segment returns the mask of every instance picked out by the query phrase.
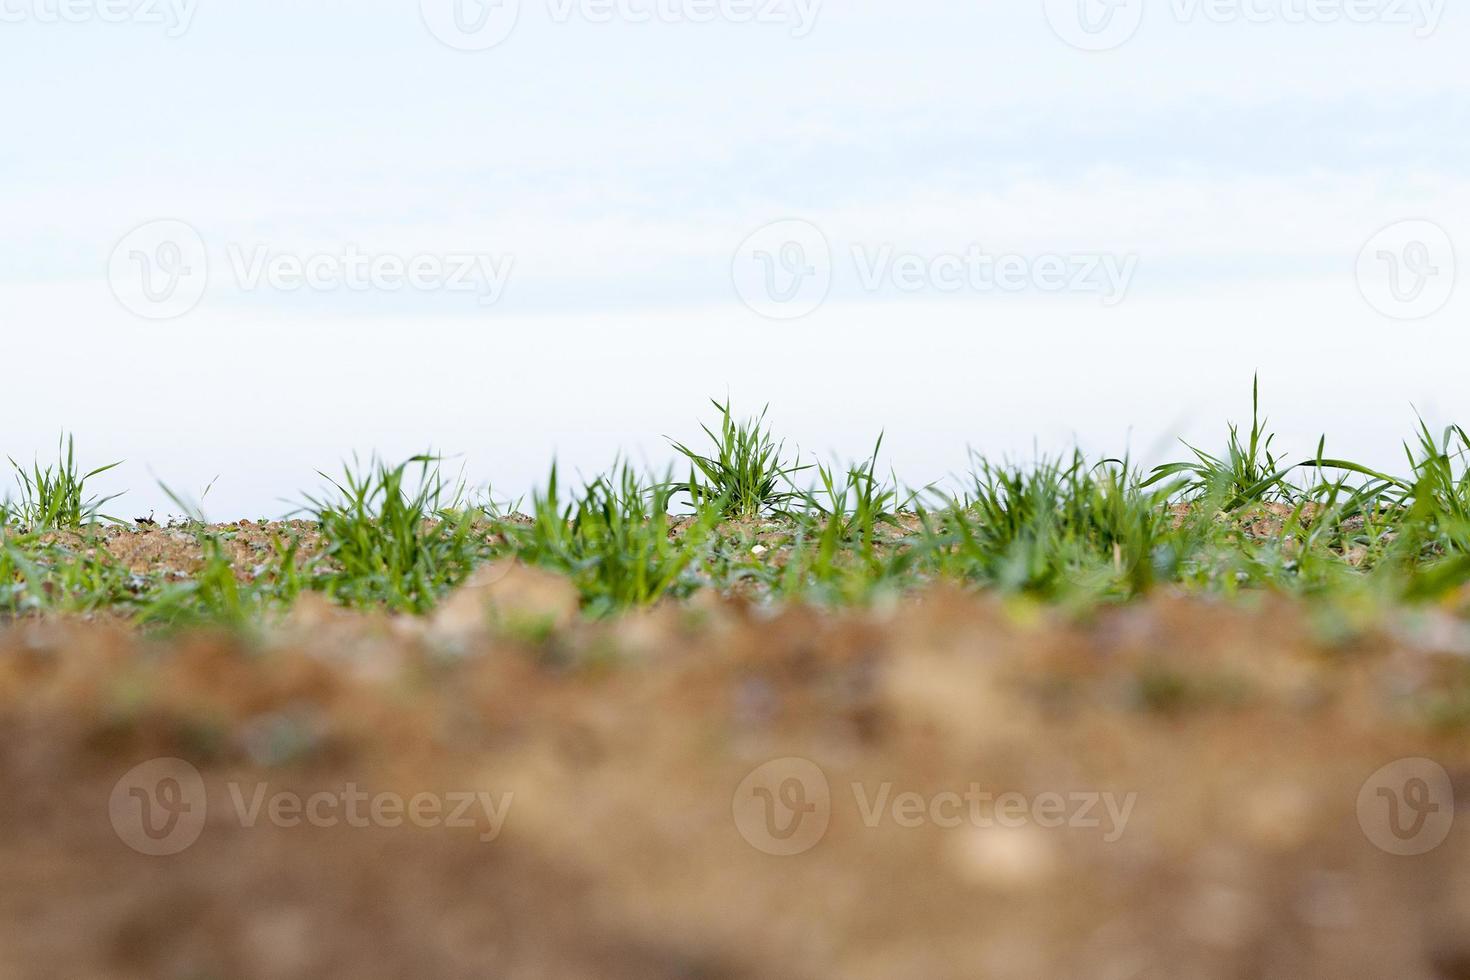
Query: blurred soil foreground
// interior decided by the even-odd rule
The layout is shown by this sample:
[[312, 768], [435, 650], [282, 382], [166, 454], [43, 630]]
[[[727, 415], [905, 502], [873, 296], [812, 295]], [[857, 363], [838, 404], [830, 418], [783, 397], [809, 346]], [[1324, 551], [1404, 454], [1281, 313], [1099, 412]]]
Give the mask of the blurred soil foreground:
[[146, 632], [102, 618], [15, 620], [0, 633], [0, 978], [245, 978], [397, 977], [878, 978], [1470, 978], [1470, 816], [1455, 808], [1470, 798], [1470, 635], [1462, 619], [1427, 608], [1366, 626], [1270, 595], [1228, 602], [1168, 595], [1079, 615], [941, 588], [868, 610], [767, 609], [704, 596], [597, 623], [576, 616], [577, 592], [556, 576], [507, 563], [484, 570], [428, 618], [345, 612], [307, 595], [285, 619], [248, 634]]

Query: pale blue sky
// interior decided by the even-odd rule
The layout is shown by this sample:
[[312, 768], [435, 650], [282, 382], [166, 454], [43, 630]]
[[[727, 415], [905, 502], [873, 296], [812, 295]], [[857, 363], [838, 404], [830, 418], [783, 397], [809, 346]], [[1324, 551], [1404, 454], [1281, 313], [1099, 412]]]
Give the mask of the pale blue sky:
[[[523, 0], [516, 30], [492, 51], [460, 53], [434, 39], [411, 0], [199, 2], [188, 30], [175, 39], [153, 24], [39, 23], [33, 12], [56, 0], [1, 0], [0, 84], [0, 306], [13, 402], [0, 451], [27, 457], [68, 426], [91, 455], [130, 460], [118, 477], [143, 509], [158, 502], [150, 474], [190, 487], [222, 474], [210, 503], [221, 515], [267, 511], [350, 450], [407, 453], [429, 444], [464, 453], [472, 477], [521, 494], [556, 452], [574, 466], [596, 468], [621, 447], [661, 461], [661, 434], [688, 436], [706, 393], [762, 404], [807, 448], [856, 453], [885, 425], [902, 475], [920, 483], [964, 465], [965, 445], [1013, 454], [1083, 444], [1164, 454], [1173, 435], [1208, 438], [1245, 404], [1251, 370], [1262, 369], [1283, 433], [1305, 454], [1325, 427], [1340, 445], [1388, 463], [1412, 409], [1470, 419], [1461, 374], [1470, 349], [1464, 288], [1426, 320], [1397, 321], [1366, 304], [1353, 275], [1360, 251], [1380, 229], [1406, 219], [1433, 220], [1456, 244], [1459, 271], [1470, 258], [1470, 28], [1463, 9], [1447, 9], [1431, 37], [1399, 24], [1180, 22], [1178, 0], [1146, 4], [1139, 33], [1116, 50], [1084, 54], [1060, 40], [1038, 0], [824, 3], [808, 37], [780, 24], [555, 23], [547, 3]], [[487, 310], [454, 293], [243, 290], [223, 276], [230, 244], [302, 256], [354, 246], [395, 255], [481, 250], [515, 257], [503, 299]], [[851, 253], [888, 246], [920, 256], [959, 253], [974, 244], [1014, 255], [1090, 252], [1138, 259], [1126, 301], [1109, 309], [1088, 298], [1029, 290], [1014, 296], [864, 290]], [[829, 301], [808, 318], [779, 323], [754, 315], [731, 288], [731, 258], [751, 231], [785, 217], [819, 226], [835, 254]], [[131, 228], [163, 217], [189, 222], [209, 245], [210, 285], [199, 306], [177, 320], [147, 322], [121, 308], [108, 287], [109, 255]]]

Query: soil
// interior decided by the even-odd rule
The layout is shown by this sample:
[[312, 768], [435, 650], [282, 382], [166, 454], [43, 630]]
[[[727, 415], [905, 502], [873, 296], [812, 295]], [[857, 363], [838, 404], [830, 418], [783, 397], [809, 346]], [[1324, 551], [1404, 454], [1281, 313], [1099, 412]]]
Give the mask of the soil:
[[[134, 524], [98, 524], [84, 532], [52, 531], [41, 536], [42, 543], [58, 543], [83, 552], [100, 546], [135, 574], [184, 579], [197, 572], [205, 560], [200, 538], [206, 535], [222, 542], [240, 580], [249, 580], [264, 572], [279, 547], [295, 542], [298, 560], [306, 564], [326, 547], [316, 523], [308, 520], [266, 521], [243, 520], [227, 524], [169, 525], [138, 522]], [[729, 520], [720, 527], [723, 537], [760, 549], [766, 563], [782, 566], [793, 542], [793, 527], [775, 518]], [[1292, 507], [1267, 502], [1247, 511], [1235, 519], [1244, 536], [1263, 540], [1279, 536], [1293, 513]], [[919, 517], [911, 513], [902, 513], [876, 528], [879, 548], [895, 547], [922, 529]], [[676, 517], [670, 520], [670, 537], [681, 537], [694, 522], [692, 517]], [[1176, 526], [1188, 519], [1189, 504], [1172, 505], [1172, 519]], [[504, 518], [511, 523], [530, 523], [530, 518], [517, 514]], [[491, 543], [500, 540], [488, 524], [483, 531]], [[1309, 524], [1315, 510], [1309, 505], [1301, 516]], [[1362, 524], [1359, 517], [1344, 525]]]
[[277, 543], [299, 542], [298, 556], [304, 561], [322, 550], [323, 544], [316, 523], [302, 520], [260, 522], [245, 521], [191, 527], [156, 525], [98, 525], [84, 532], [54, 531], [40, 536], [41, 542], [61, 544], [79, 550], [102, 548], [134, 573], [157, 575], [166, 578], [186, 578], [198, 571], [204, 560], [200, 530], [222, 542], [239, 578], [250, 579], [271, 560]]
[[[1263, 596], [1227, 603], [1167, 595], [1082, 617], [941, 588], [873, 610], [768, 609], [705, 596], [600, 624], [577, 619], [570, 585], [544, 573], [506, 564], [480, 574], [430, 620], [346, 612], [308, 596], [284, 621], [252, 636], [146, 633], [109, 621], [34, 620], [0, 629], [0, 978], [471, 977], [891, 978], [1470, 977], [1470, 819], [1453, 802], [1470, 800], [1470, 627], [1439, 609], [1357, 618]], [[162, 529], [126, 536], [132, 561], [179, 563]], [[367, 817], [343, 803], [355, 792], [385, 805]], [[412, 821], [391, 802], [426, 800]], [[263, 543], [241, 524], [243, 548]]]

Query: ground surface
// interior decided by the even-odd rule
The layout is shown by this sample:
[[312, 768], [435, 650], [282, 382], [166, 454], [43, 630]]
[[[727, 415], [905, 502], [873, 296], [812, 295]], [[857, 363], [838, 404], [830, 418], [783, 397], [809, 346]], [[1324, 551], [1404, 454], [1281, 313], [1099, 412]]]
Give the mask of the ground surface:
[[[247, 635], [145, 632], [105, 618], [19, 620], [0, 630], [0, 977], [1015, 977], [1470, 977], [1470, 819], [1453, 802], [1470, 800], [1470, 628], [1434, 606], [1361, 621], [1265, 595], [1227, 602], [1167, 594], [1070, 618], [1058, 611], [940, 587], [868, 610], [771, 609], [705, 596], [593, 623], [576, 616], [577, 594], [560, 578], [504, 562], [483, 571], [428, 619], [345, 612], [307, 594], [283, 621]], [[116, 536], [140, 566], [185, 565], [190, 543], [165, 530]], [[255, 533], [245, 524], [234, 541], [243, 568]]]

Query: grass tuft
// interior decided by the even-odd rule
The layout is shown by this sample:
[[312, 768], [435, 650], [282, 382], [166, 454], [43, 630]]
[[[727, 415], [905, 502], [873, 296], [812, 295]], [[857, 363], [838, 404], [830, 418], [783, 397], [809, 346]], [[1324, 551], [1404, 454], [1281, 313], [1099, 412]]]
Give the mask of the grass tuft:
[[100, 497], [87, 495], [87, 482], [120, 465], [119, 461], [83, 473], [76, 462], [73, 436], [65, 435], [59, 438], [58, 461], [43, 468], [35, 461], [29, 470], [8, 457], [20, 491], [18, 501], [5, 500], [0, 527], [16, 524], [26, 530], [39, 531], [63, 528], [77, 528], [94, 523], [100, 518], [110, 521], [117, 521], [100, 513], [101, 508], [122, 494]]
[[715, 498], [694, 517], [684, 519], [676, 530], [669, 511], [676, 485], [667, 481], [646, 485], [629, 465], [614, 466], [612, 475], [597, 477], [585, 485], [580, 494], [563, 504], [557, 467], [553, 465], [546, 490], [534, 494], [531, 519], [527, 524], [506, 523], [501, 526], [514, 551], [525, 561], [568, 575], [578, 586], [586, 611], [595, 617], [622, 609], [649, 605], [666, 596], [685, 596], [702, 584], [698, 572], [709, 534], [725, 511], [721, 498]]
[[711, 455], [703, 455], [681, 443], [671, 441], [675, 450], [689, 461], [691, 468], [689, 480], [681, 486], [697, 511], [714, 505], [728, 518], [753, 518], [763, 513], [780, 512], [801, 496], [792, 486], [790, 477], [806, 468], [784, 460], [784, 443], [777, 443], [765, 421], [766, 408], [757, 417], [741, 422], [734, 417], [728, 402], [711, 401], [721, 415], [719, 433], [701, 424], [712, 446]]
[[355, 463], [345, 466], [340, 480], [323, 475], [334, 492], [325, 498], [308, 496], [305, 510], [317, 521], [327, 544], [310, 586], [348, 605], [384, 604], [389, 610], [425, 613], [450, 589], [461, 582], [487, 553], [483, 511], [464, 505], [463, 485], [450, 485], [441, 474], [438, 456], [419, 455], [395, 466], [374, 459], [364, 467]]
[[1221, 456], [1212, 455], [1185, 443], [1195, 459], [1165, 464], [1155, 468], [1143, 486], [1156, 485], [1185, 476], [1188, 480], [1180, 489], [1184, 494], [1199, 498], [1218, 498], [1222, 510], [1233, 511], [1245, 506], [1270, 500], [1293, 498], [1300, 491], [1286, 482], [1285, 478], [1294, 467], [1284, 466], [1271, 450], [1275, 436], [1265, 430], [1266, 420], [1261, 417], [1259, 375], [1253, 380], [1252, 399], [1252, 424], [1248, 437], [1242, 439], [1237, 425], [1230, 422], [1226, 452]]

